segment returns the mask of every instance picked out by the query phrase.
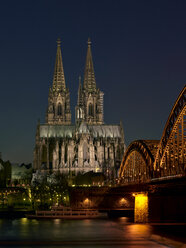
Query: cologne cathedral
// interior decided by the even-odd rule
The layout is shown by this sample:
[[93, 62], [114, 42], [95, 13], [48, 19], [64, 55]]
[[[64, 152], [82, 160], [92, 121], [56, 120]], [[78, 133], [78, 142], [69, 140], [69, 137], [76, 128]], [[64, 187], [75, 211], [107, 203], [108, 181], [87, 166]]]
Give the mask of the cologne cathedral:
[[112, 174], [114, 175], [124, 153], [124, 131], [121, 123], [117, 125], [108, 125], [104, 123], [103, 98], [104, 93], [97, 87], [96, 83], [93, 63], [91, 49], [91, 43], [88, 39], [88, 44], [83, 83], [79, 80], [77, 105], [75, 108], [75, 124], [71, 123], [70, 93], [66, 85], [63, 66], [60, 40], [57, 41], [57, 51], [52, 86], [49, 90], [48, 101], [48, 105], [46, 113], [46, 119], [45, 124], [38, 123], [37, 127], [34, 154], [34, 170], [51, 171], [59, 171], [70, 175], [77, 175], [79, 172], [84, 173], [90, 171], [107, 173], [106, 175]]

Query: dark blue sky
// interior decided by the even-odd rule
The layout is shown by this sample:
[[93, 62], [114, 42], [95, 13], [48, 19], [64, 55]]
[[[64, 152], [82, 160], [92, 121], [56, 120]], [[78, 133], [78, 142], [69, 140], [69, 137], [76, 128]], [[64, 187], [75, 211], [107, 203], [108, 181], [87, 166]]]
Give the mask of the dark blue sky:
[[59, 36], [62, 41], [62, 53], [66, 83], [70, 90], [72, 115], [74, 121], [74, 110], [77, 99], [78, 77], [83, 74], [86, 54], [88, 36], [92, 41], [92, 49], [97, 85], [105, 94], [104, 98], [105, 122], [109, 124], [123, 122], [124, 127], [126, 144], [136, 139], [160, 139], [162, 134], [165, 123], [172, 107], [179, 93], [185, 84], [186, 74], [186, 1], [167, 0], [159, 1], [125, 0], [109, 1], [100, 0], [84, 1], [42, 0], [13, 1], [8, 0], [0, 3], [0, 103], [0, 149], [3, 159], [8, 159], [12, 162], [32, 162], [36, 127], [38, 118], [44, 123], [49, 87], [52, 81], [56, 51], [56, 40]]

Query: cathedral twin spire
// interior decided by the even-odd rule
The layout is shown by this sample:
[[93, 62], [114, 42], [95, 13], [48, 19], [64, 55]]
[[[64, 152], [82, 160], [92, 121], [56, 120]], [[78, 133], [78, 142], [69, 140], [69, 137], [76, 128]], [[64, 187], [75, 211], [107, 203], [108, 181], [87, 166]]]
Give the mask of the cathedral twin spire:
[[71, 120], [70, 99], [70, 95], [69, 90], [70, 89], [66, 88], [64, 72], [62, 60], [61, 48], [60, 43], [61, 45], [61, 42], [59, 38], [57, 41], [57, 49], [55, 66], [54, 71], [52, 88], [50, 88], [49, 93], [48, 102], [48, 106], [46, 116], [46, 123], [51, 124], [60, 124], [66, 125], [71, 124]]
[[83, 87], [85, 90], [89, 91], [89, 92], [97, 90], [96, 89], [96, 85], [94, 69], [93, 64], [91, 49], [91, 42], [89, 37], [88, 42], [88, 46], [86, 60], [84, 76], [84, 80]]
[[57, 44], [57, 48], [56, 59], [54, 71], [53, 82], [53, 90], [60, 91], [65, 91], [66, 89], [65, 79], [63, 66], [61, 50], [61, 42], [59, 38], [58, 37]]
[[[96, 88], [96, 83], [94, 70], [91, 49], [91, 42], [88, 38], [88, 44], [86, 60], [84, 76], [83, 87], [81, 85], [81, 78], [79, 79], [78, 100], [76, 108], [76, 123], [81, 123], [79, 122], [84, 121], [90, 124], [103, 124], [103, 94], [100, 90]], [[66, 125], [71, 124], [70, 97], [69, 89], [66, 88], [64, 72], [62, 59], [61, 48], [61, 42], [59, 38], [57, 41], [57, 49], [55, 66], [54, 71], [52, 88], [50, 88], [48, 102], [48, 107], [46, 115], [46, 122], [49, 124], [61, 124]]]
[[85, 121], [86, 123], [95, 125], [99, 124], [103, 124], [103, 92], [102, 92], [96, 87], [96, 83], [94, 69], [92, 56], [91, 47], [91, 42], [89, 38], [88, 41], [88, 45], [86, 59], [85, 67], [83, 84], [83, 88], [81, 88], [81, 84], [79, 85], [78, 96], [78, 102], [76, 108], [76, 123], [81, 123], [79, 122]]

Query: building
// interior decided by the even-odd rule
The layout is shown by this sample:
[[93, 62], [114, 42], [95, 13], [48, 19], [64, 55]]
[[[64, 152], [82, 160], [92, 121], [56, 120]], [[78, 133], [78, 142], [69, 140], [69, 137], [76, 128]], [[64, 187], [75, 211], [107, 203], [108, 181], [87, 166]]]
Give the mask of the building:
[[34, 152], [34, 169], [57, 171], [58, 170], [63, 173], [75, 175], [79, 172], [83, 173], [90, 171], [107, 173], [109, 175], [114, 174], [116, 166], [120, 164], [124, 151], [124, 134], [122, 124], [114, 125], [110, 125], [104, 124], [103, 93], [97, 86], [96, 83], [92, 57], [90, 40], [88, 40], [88, 45], [83, 83], [83, 86], [81, 83], [81, 79], [79, 79], [78, 97], [77, 104], [75, 108], [75, 124], [71, 124], [70, 94], [69, 90], [66, 86], [62, 59], [60, 39], [57, 42], [57, 52], [52, 86], [49, 90], [48, 105], [46, 113], [46, 120], [45, 124], [37, 123], [36, 140]]
[[32, 173], [33, 169], [32, 168], [32, 164], [23, 164], [25, 163], [20, 164], [16, 163], [12, 163], [11, 166], [11, 184], [14, 185], [26, 185], [31, 183], [32, 177]]

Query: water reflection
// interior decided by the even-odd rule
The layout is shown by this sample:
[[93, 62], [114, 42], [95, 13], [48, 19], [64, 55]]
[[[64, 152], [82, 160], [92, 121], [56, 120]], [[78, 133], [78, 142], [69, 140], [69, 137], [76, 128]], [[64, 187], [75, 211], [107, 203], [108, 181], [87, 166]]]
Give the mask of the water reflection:
[[152, 229], [150, 225], [144, 224], [132, 224], [134, 225], [129, 225], [128, 228], [128, 233], [130, 236], [131, 237], [135, 235], [135, 236], [139, 238], [143, 237], [141, 238], [146, 238], [150, 237]]
[[[0, 248], [1, 246], [1, 241], [10, 241], [15, 243], [12, 247], [20, 247], [15, 244], [19, 241], [23, 242], [21, 247], [24, 248], [24, 243], [24, 242], [29, 245], [25, 247], [46, 247], [46, 243], [48, 248], [59, 247], [64, 247], [62, 248], [71, 247], [82, 247], [91, 248], [91, 247], [102, 248], [110, 247], [111, 246], [115, 248], [119, 247], [123, 247], [126, 242], [132, 243], [130, 242], [139, 242], [143, 241], [149, 237], [152, 233], [152, 229], [150, 225], [136, 224], [131, 223], [128, 218], [121, 218], [112, 220], [108, 219], [75, 220], [63, 220], [59, 219], [49, 220], [33, 220], [22, 218], [23, 219], [8, 220], [6, 219], [0, 220], [1, 225], [0, 228]], [[42, 246], [39, 246], [38, 243], [42, 244]], [[137, 247], [144, 247], [142, 246], [134, 246]], [[12, 246], [9, 244], [9, 248]], [[159, 245], [154, 247], [160, 247]], [[32, 246], [33, 242], [35, 244]], [[103, 245], [98, 245], [101, 243]]]
[[28, 219], [26, 218], [21, 218], [21, 222], [24, 226], [28, 221]]
[[61, 223], [61, 219], [55, 219], [53, 220], [56, 225], [60, 225]]
[[129, 236], [140, 234], [139, 230], [131, 225], [126, 225], [128, 219], [123, 218], [116, 220], [101, 219], [93, 220], [62, 220], [58, 219], [52, 220], [30, 220], [26, 218], [20, 218], [22, 219], [8, 220], [4, 219], [1, 221], [1, 225], [0, 240], [54, 240], [58, 241], [71, 240], [93, 240], [117, 239], [126, 238], [125, 233], [131, 234]]
[[127, 217], [121, 217], [117, 219], [117, 222], [124, 223], [122, 224], [127, 224], [131, 222], [129, 218]]

